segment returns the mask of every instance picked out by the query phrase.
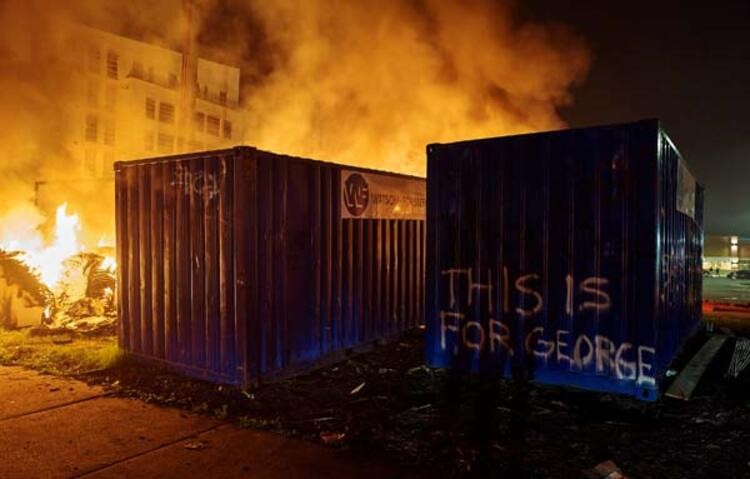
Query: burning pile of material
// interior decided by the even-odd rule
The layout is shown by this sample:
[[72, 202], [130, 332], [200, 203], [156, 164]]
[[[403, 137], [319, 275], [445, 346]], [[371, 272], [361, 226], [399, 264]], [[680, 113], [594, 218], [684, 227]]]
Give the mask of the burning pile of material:
[[64, 260], [63, 265], [63, 274], [55, 289], [55, 299], [54, 308], [51, 312], [51, 324], [55, 327], [85, 331], [96, 330], [112, 326], [116, 318], [114, 262], [111, 258], [97, 253], [89, 253], [83, 252]]
[[54, 296], [47, 287], [23, 260], [21, 252], [7, 252], [0, 249], [0, 327], [11, 329], [38, 325], [46, 313], [46, 305], [54, 301]]
[[114, 293], [115, 283], [115, 261], [111, 255], [112, 249], [100, 244], [95, 251], [88, 251], [78, 242], [77, 233], [80, 228], [78, 217], [67, 213], [65, 203], [57, 209], [54, 242], [45, 246], [39, 237], [24, 241], [13, 240], [0, 244], [0, 326], [8, 329], [40, 326], [53, 329], [68, 329], [82, 331], [110, 331], [116, 319], [116, 309]]
[[[140, 158], [161, 153], [201, 150], [211, 141], [247, 144], [271, 151], [417, 175], [425, 174], [424, 147], [429, 143], [550, 129], [564, 126], [557, 109], [572, 102], [571, 90], [585, 78], [590, 60], [589, 48], [578, 34], [561, 25], [530, 21], [518, 2], [497, 0], [341, 1], [181, 0], [113, 2], [28, 0], [6, 0], [0, 3], [0, 158], [0, 249], [20, 253], [7, 259], [31, 269], [55, 301], [24, 301], [44, 306], [51, 324], [61, 324], [85, 314], [102, 318], [100, 303], [111, 304], [111, 291], [86, 303], [88, 287], [60, 286], [59, 281], [79, 281], [65, 275], [66, 260], [85, 251], [76, 238], [77, 218], [63, 212], [56, 218], [60, 235], [49, 247], [35, 231], [40, 214], [67, 200], [84, 219], [89, 232], [113, 231], [112, 184], [98, 181], [110, 175], [112, 159]], [[82, 259], [70, 265], [79, 279], [113, 263], [105, 253], [93, 248], [96, 239], [86, 238], [87, 253], [98, 254], [97, 261]], [[211, 104], [210, 110], [228, 114], [211, 134], [208, 111], [197, 111], [197, 104]], [[237, 99], [226, 100], [237, 76]], [[205, 74], [198, 78], [198, 64], [212, 65]], [[156, 47], [160, 54], [139, 55]], [[6, 321], [10, 324], [27, 323], [19, 318]]]

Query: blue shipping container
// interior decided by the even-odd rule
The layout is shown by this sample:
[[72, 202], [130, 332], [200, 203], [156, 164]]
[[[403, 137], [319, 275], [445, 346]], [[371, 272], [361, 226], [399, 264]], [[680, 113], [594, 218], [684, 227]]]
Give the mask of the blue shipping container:
[[456, 368], [482, 374], [509, 377], [515, 372], [526, 374], [538, 382], [627, 394], [646, 400], [657, 399], [669, 364], [698, 323], [701, 315], [703, 190], [656, 119], [634, 123], [433, 145], [428, 146], [428, 212], [426, 302], [426, 357], [431, 366]]
[[422, 323], [424, 281], [425, 179], [269, 153], [246, 146], [230, 149], [115, 163], [118, 272], [119, 345], [132, 356], [168, 365], [185, 374], [217, 382], [244, 385], [287, 376], [343, 357], [351, 348], [361, 348], [395, 336]]

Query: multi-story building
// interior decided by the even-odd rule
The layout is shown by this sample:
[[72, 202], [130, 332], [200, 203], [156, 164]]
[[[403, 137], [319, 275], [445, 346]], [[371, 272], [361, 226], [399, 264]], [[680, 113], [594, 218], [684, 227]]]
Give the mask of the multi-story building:
[[750, 238], [738, 236], [724, 235], [706, 235], [704, 242], [704, 253], [703, 268], [707, 271], [717, 272], [723, 274], [732, 271], [750, 269]]
[[228, 147], [242, 142], [242, 117], [239, 108], [240, 72], [238, 68], [195, 57], [193, 52], [187, 54], [80, 25], [69, 25], [58, 46], [38, 55], [56, 55], [55, 61], [64, 67], [55, 70], [60, 76], [60, 96], [54, 106], [64, 120], [61, 131], [49, 132], [58, 148], [66, 153], [36, 180], [36, 204], [49, 218], [54, 218], [55, 209], [62, 203], [68, 203], [68, 211], [78, 214], [85, 227], [80, 233], [83, 244], [112, 243], [114, 239], [114, 198], [113, 163], [117, 161]]
[[99, 178], [112, 176], [112, 165], [114, 161], [230, 146], [239, 142], [242, 132], [239, 107], [240, 69], [199, 58], [187, 61], [180, 52], [83, 26], [75, 26], [72, 33], [71, 64], [76, 66], [72, 107], [69, 112], [69, 150], [77, 164], [67, 173], [74, 178]]

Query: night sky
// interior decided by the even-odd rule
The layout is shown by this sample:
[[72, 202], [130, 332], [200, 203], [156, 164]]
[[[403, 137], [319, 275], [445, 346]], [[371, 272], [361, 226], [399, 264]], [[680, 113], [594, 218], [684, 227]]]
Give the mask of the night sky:
[[738, 234], [750, 236], [750, 61], [750, 0], [716, 0], [712, 2], [640, 1], [615, 2], [598, 0], [525, 0], [519, 3], [528, 19], [563, 22], [585, 37], [593, 55], [591, 69], [585, 82], [574, 91], [574, 104], [560, 112], [571, 126], [586, 126], [658, 117], [699, 181], [706, 185], [705, 230], [707, 234]]

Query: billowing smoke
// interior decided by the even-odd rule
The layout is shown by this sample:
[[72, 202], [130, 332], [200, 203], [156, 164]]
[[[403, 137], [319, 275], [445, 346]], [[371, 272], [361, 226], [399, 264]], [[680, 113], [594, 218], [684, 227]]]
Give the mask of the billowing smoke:
[[50, 17], [38, 16], [39, 10], [21, 1], [7, 0], [0, 3], [0, 125], [0, 192], [0, 236], [13, 226], [14, 234], [30, 237], [43, 218], [33, 206], [35, 180], [45, 175], [56, 166], [64, 164], [63, 136], [61, 132], [64, 120], [59, 107], [59, 101], [66, 93], [65, 75], [55, 75], [63, 71], [62, 65], [55, 59], [44, 55], [44, 46], [53, 45], [56, 40]]
[[368, 0], [307, 0], [263, 1], [222, 0], [201, 3], [201, 42], [229, 62], [240, 63], [245, 80], [243, 94], [247, 115], [245, 142], [270, 150], [335, 161], [424, 175], [424, 147], [428, 143], [540, 130], [562, 126], [555, 109], [571, 102], [570, 89], [586, 75], [590, 55], [582, 40], [562, 26], [521, 23], [515, 19], [512, 3], [487, 0], [414, 0], [392, 1]]
[[[562, 127], [557, 108], [571, 102], [571, 89], [586, 76], [590, 56], [583, 40], [563, 26], [523, 22], [515, 14], [514, 1], [472, 0], [193, 0], [192, 32], [199, 56], [242, 68], [241, 106], [244, 114], [244, 142], [268, 150], [327, 160], [424, 175], [425, 145], [429, 143]], [[14, 236], [30, 234], [45, 220], [34, 206], [35, 181], [70, 177], [74, 166], [70, 150], [69, 115], [87, 100], [70, 73], [82, 68], [63, 54], [67, 49], [65, 24], [78, 23], [178, 50], [184, 45], [187, 23], [183, 14], [186, 0], [143, 1], [83, 0], [56, 2], [49, 0], [0, 0], [0, 151], [0, 242], [6, 240], [10, 230]], [[72, 184], [57, 184], [57, 201], [78, 197], [77, 203], [93, 207], [91, 212], [82, 211], [84, 226], [110, 225], [114, 212], [102, 212], [102, 204], [110, 204], [111, 188], [98, 193], [86, 187], [84, 194]]]
[[[71, 129], [72, 115], [80, 115], [86, 103], [85, 91], [81, 90], [81, 64], [72, 51], [74, 44], [71, 25], [82, 24], [168, 46], [177, 42], [181, 34], [180, 1], [152, 2], [149, 8], [145, 2], [122, 2], [94, 0], [63, 2], [48, 0], [0, 0], [0, 137], [0, 244], [10, 247], [16, 242], [26, 244], [42, 241], [39, 229], [49, 238], [56, 205], [66, 201], [74, 205], [73, 210], [84, 218], [91, 238], [107, 235], [112, 240], [113, 212], [103, 211], [102, 205], [113, 205], [113, 191], [111, 185], [80, 182], [81, 172], [80, 158], [75, 159], [70, 149], [75, 146]], [[41, 195], [48, 204], [38, 204]]]

